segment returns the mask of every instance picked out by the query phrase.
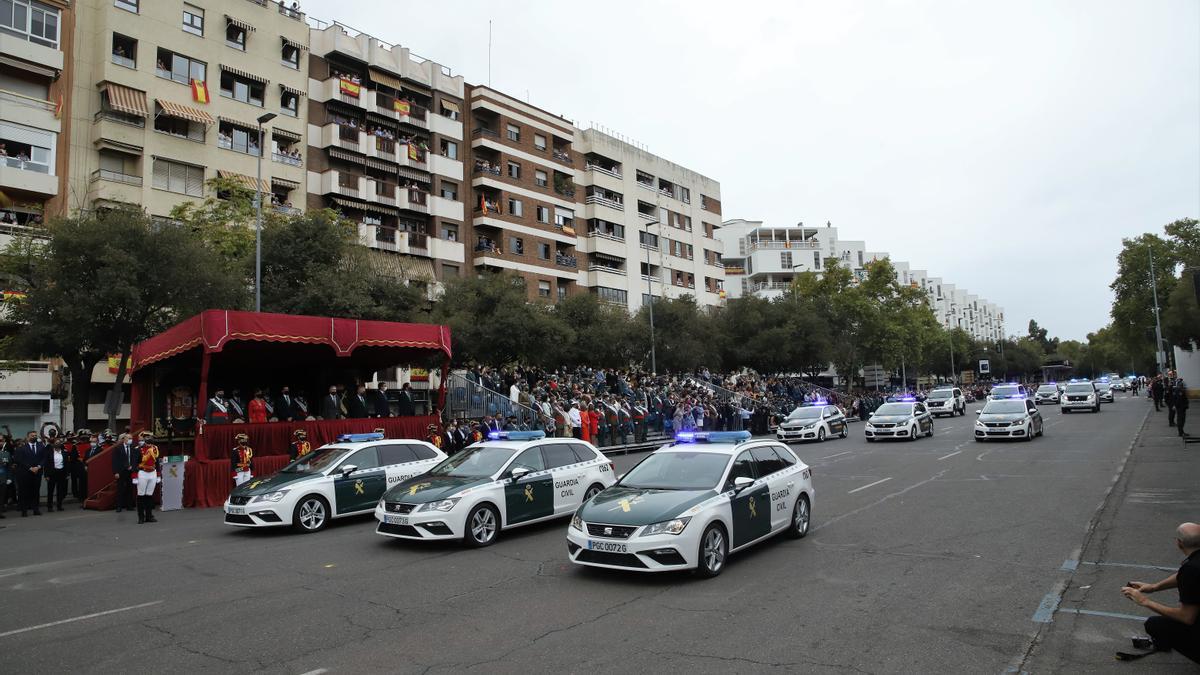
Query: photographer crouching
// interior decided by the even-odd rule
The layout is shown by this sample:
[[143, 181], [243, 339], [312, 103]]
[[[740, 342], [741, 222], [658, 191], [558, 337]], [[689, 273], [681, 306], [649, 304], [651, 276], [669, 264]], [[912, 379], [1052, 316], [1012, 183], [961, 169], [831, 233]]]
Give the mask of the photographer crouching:
[[[1118, 654], [1118, 658], [1136, 658], [1158, 651], [1169, 651], [1173, 649], [1193, 661], [1200, 663], [1200, 554], [1200, 523], [1183, 523], [1177, 529], [1176, 546], [1187, 557], [1176, 573], [1156, 583], [1130, 581], [1121, 591], [1124, 597], [1158, 614], [1147, 619], [1144, 626], [1150, 638], [1133, 638], [1134, 647], [1154, 651], [1133, 655]], [[1147, 594], [1174, 588], [1179, 590], [1180, 607], [1168, 606], [1150, 599]]]

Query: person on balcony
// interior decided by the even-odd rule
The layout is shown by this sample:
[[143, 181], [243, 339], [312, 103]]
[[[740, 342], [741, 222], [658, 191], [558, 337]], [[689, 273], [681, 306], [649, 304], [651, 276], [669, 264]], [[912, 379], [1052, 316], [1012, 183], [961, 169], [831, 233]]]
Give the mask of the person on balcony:
[[230, 422], [229, 404], [225, 398], [225, 393], [223, 387], [218, 387], [213, 395], [207, 403], [205, 415], [205, 422], [209, 424], [225, 424]]
[[345, 397], [346, 417], [351, 418], [366, 418], [368, 414], [365, 384], [359, 383], [354, 394], [350, 394]]
[[297, 416], [294, 397], [290, 394], [290, 387], [284, 384], [280, 389], [279, 395], [276, 399], [274, 404], [275, 418], [280, 421], [288, 422], [303, 418]]
[[268, 420], [268, 406], [262, 390], [255, 390], [252, 400], [248, 403], [248, 418], [250, 423], [266, 423]]

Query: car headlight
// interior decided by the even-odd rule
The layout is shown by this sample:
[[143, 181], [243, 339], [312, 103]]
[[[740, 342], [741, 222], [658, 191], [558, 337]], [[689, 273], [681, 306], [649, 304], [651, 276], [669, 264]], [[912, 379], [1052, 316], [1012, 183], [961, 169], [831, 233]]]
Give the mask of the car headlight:
[[677, 535], [683, 532], [685, 528], [690, 521], [692, 517], [683, 517], [652, 524], [646, 527], [640, 536], [650, 536], [660, 534], [668, 534]]
[[1028, 420], [1026, 419], [1028, 418], [1023, 418], [1023, 419], [1011, 422], [1009, 426], [1021, 426], [1025, 425]]
[[419, 511], [434, 511], [449, 512], [459, 502], [461, 498], [455, 497], [432, 502], [425, 503], [420, 507]]
[[583, 521], [580, 514], [580, 511], [576, 510], [578, 511], [573, 515], [571, 522], [571, 527], [576, 530], [583, 531]]
[[975, 424], [976, 428], [986, 428], [986, 424], [985, 424], [981, 421], [977, 420]]
[[1089, 394], [1087, 398], [1087, 401], [1094, 401], [1096, 397], [1095, 396], [1094, 394]]
[[290, 490], [280, 490], [267, 493], [258, 496], [253, 500], [256, 502], [267, 502], [278, 503]]

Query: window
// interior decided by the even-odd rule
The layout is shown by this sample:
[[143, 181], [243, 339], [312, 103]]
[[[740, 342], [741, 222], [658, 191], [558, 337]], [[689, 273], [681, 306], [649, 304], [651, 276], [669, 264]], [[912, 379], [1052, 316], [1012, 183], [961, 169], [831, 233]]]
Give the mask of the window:
[[577, 463], [579, 461], [575, 453], [570, 446], [563, 444], [541, 446], [547, 469], [553, 469]]
[[658, 247], [658, 235], [652, 235], [644, 231], [639, 231], [639, 240], [642, 246], [657, 249]]
[[791, 467], [796, 463], [796, 459], [790, 450], [777, 446], [773, 446], [772, 448], [782, 464], [783, 468]]
[[59, 10], [55, 7], [31, 0], [0, 0], [0, 31], [14, 35], [20, 38], [40, 45], [57, 49], [59, 41]]
[[545, 151], [547, 148], [547, 140], [545, 136], [540, 134], [534, 134], [534, 146], [537, 150], [541, 151]]
[[520, 200], [510, 197], [508, 201], [508, 210], [510, 215], [519, 217], [523, 216], [523, 206]]
[[535, 170], [535, 183], [539, 186], [544, 187], [548, 187], [548, 176], [546, 172], [541, 170]]
[[[573, 221], [574, 215], [573, 211], [569, 211], [557, 208], [555, 210], [555, 225], [560, 228], [569, 227], [573, 227]], [[621, 235], [623, 238], [623, 225], [621, 228]]]
[[814, 261], [814, 269], [821, 269], [820, 251], [813, 251]]
[[139, 0], [114, 0], [114, 6], [134, 13], [139, 13]]
[[300, 48], [289, 42], [284, 42], [282, 46], [281, 55], [281, 63], [284, 65], [294, 69], [299, 70], [300, 66]]
[[250, 155], [260, 156], [261, 152], [257, 130], [238, 126], [222, 120], [219, 125], [219, 134], [218, 143], [219, 147]]
[[520, 127], [511, 123], [506, 126], [508, 140], [516, 142], [520, 142]]
[[549, 244], [541, 242], [539, 242], [537, 246], [538, 246], [538, 255], [539, 259], [545, 260], [549, 260], [550, 258], [551, 249]]
[[153, 168], [153, 188], [199, 197], [203, 196], [204, 169], [200, 167], [155, 157]]
[[157, 54], [156, 74], [160, 77], [173, 80], [182, 84], [190, 84], [192, 80], [206, 81], [206, 63], [170, 51], [159, 47]]
[[458, 160], [458, 143], [443, 139], [440, 142], [441, 154], [446, 158]]
[[732, 486], [736, 478], [742, 477], [754, 479], [754, 462], [750, 451], [743, 451], [734, 461], [728, 477], [728, 485]]
[[443, 278], [454, 278], [460, 276], [460, 268], [455, 265], [451, 265], [443, 264], [442, 267]]
[[[565, 447], [569, 447], [574, 453], [576, 455], [577, 461], [582, 462], [590, 461], [596, 459], [596, 453], [582, 445], [570, 444]], [[560, 285], [559, 288], [564, 290], [564, 286]]]
[[566, 282], [560, 281], [557, 287], [557, 298], [559, 302], [560, 302], [566, 299], [567, 295], [568, 286]]
[[781, 263], [781, 267], [785, 270], [789, 270], [793, 268], [792, 252], [788, 251], [780, 252]]
[[752, 448], [751, 452], [757, 466], [757, 474], [760, 476], [766, 476], [783, 469], [785, 466], [783, 462], [773, 450], [768, 446]]
[[263, 108], [263, 99], [266, 85], [234, 74], [228, 71], [222, 70], [221, 75], [221, 96], [251, 104]]
[[246, 46], [247, 30], [231, 21], [227, 24], [226, 33], [226, 45], [245, 52]]
[[56, 134], [21, 125], [0, 122], [0, 143], [6, 147], [7, 156], [0, 164], [20, 170], [53, 175], [53, 158]]
[[596, 286], [596, 291], [598, 298], [603, 302], [615, 303], [623, 305], [627, 304], [627, 290]]
[[526, 450], [519, 455], [510, 465], [510, 470], [517, 467], [521, 467], [537, 471], [545, 470], [545, 466], [540, 448], [534, 447]]
[[509, 252], [515, 255], [524, 255], [523, 239], [519, 237], [509, 237]]
[[203, 37], [204, 23], [204, 9], [185, 3], [182, 12], [182, 26], [184, 31]]
[[357, 471], [363, 471], [378, 468], [380, 465], [377, 447], [367, 447], [359, 450], [343, 461], [340, 466], [355, 466]]
[[538, 283], [538, 296], [541, 298], [549, 298], [551, 294], [550, 282], [548, 281], [540, 280]]
[[458, 188], [457, 184], [443, 180], [441, 183], [441, 196], [446, 199], [456, 201], [458, 200]]
[[117, 65], [133, 69], [136, 69], [137, 40], [117, 33], [113, 33], [112, 38], [112, 62]]
[[547, 207], [538, 205], [540, 206], [536, 206], [536, 213], [537, 221], [539, 222], [548, 224], [550, 221], [550, 209]]
[[458, 225], [447, 223], [441, 223], [441, 238], [447, 241], [454, 242], [458, 240]]
[[390, 445], [378, 446], [379, 457], [381, 466], [386, 466], [417, 461], [417, 457], [408, 445]]
[[409, 447], [418, 460], [434, 459], [438, 455], [432, 450], [426, 446], [418, 445], [410, 445]]
[[204, 124], [168, 115], [159, 106], [154, 121], [154, 127], [155, 131], [185, 139], [203, 143], [206, 137], [206, 128]]
[[299, 97], [296, 93], [285, 90], [282, 90], [280, 96], [280, 109], [282, 114], [294, 117], [298, 117]]
[[515, 162], [509, 161], [507, 164], [507, 173], [508, 177], [516, 179], [520, 178], [521, 169], [520, 164]]

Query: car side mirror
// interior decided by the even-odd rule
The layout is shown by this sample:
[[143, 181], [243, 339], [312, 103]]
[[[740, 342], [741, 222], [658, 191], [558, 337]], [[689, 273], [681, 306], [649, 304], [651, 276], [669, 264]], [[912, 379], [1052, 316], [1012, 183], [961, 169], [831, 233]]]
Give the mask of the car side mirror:
[[522, 466], [514, 467], [510, 472], [510, 476], [514, 482], [533, 472], [530, 468]]
[[733, 480], [734, 491], [739, 493], [754, 483], [754, 480], [748, 477], [740, 476]]
[[977, 415], [981, 415], [982, 411], [982, 409], [979, 409], [975, 411], [976, 416]]
[[339, 469], [343, 476], [347, 475], [357, 470], [358, 467], [356, 465], [349, 464], [343, 465]]

